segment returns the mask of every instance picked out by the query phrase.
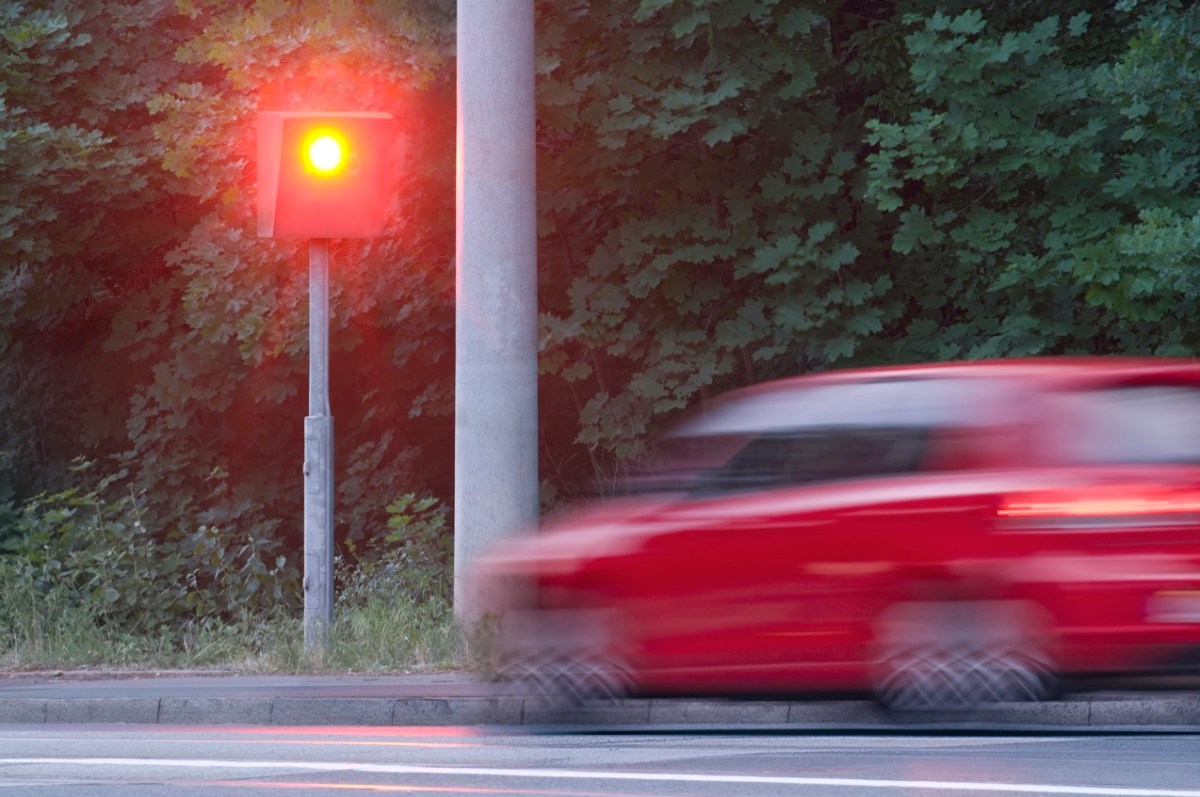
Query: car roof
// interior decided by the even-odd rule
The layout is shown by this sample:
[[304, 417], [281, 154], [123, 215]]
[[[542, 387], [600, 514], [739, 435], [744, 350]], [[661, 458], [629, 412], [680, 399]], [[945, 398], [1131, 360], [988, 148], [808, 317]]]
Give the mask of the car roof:
[[[965, 420], [970, 407], [983, 399], [992, 386], [982, 386], [979, 381], [997, 379], [1012, 385], [1017, 391], [1028, 388], [1063, 389], [1110, 384], [1132, 384], [1153, 379], [1200, 384], [1200, 363], [1184, 358], [1080, 357], [971, 361], [839, 370], [787, 378], [734, 391], [683, 419], [673, 430], [673, 435], [754, 433], [789, 427], [804, 418], [804, 424], [859, 425], [863, 409], [882, 408], [892, 426], [918, 426], [935, 422], [948, 423]], [[825, 389], [845, 385], [861, 385], [851, 393]]]
[[743, 389], [737, 393], [782, 389], [826, 383], [857, 382], [905, 378], [961, 378], [984, 377], [1024, 379], [1056, 386], [1067, 386], [1072, 383], [1091, 384], [1099, 380], [1136, 381], [1142, 378], [1163, 377], [1200, 380], [1200, 360], [1189, 358], [1107, 356], [1085, 357], [1080, 356], [960, 361], [833, 370], [790, 377]]

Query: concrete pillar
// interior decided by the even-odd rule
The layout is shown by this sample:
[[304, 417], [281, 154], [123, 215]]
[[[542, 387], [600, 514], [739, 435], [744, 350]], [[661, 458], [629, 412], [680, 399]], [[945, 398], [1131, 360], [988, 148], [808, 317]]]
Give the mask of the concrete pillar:
[[455, 605], [460, 617], [467, 610], [464, 576], [479, 553], [511, 533], [536, 523], [538, 508], [537, 433], [536, 238], [534, 67], [534, 0], [459, 0], [457, 20], [457, 224], [455, 488]]

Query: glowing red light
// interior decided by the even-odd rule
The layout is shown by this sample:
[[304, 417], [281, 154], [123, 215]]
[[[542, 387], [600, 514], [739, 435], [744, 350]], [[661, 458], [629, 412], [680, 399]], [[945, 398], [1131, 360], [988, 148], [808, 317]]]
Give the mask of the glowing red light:
[[1122, 517], [1191, 514], [1200, 512], [1200, 494], [1189, 491], [1175, 491], [1163, 488], [1108, 486], [1101, 489], [1090, 489], [1051, 491], [1011, 498], [1000, 507], [999, 514], [1004, 517], [1015, 518], [1060, 517]]

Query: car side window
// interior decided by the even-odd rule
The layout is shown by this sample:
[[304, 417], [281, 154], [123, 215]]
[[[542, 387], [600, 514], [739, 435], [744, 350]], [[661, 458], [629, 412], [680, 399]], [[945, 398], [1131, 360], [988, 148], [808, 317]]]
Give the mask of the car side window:
[[661, 441], [652, 459], [627, 479], [622, 488], [629, 492], [677, 492], [699, 496], [908, 473], [933, 467], [942, 470], [963, 467], [962, 455], [946, 457], [948, 448], [971, 450], [971, 445], [948, 446], [947, 430], [969, 436], [994, 389], [973, 379], [886, 378], [862, 382], [821, 384], [800, 389], [787, 386], [764, 392], [753, 392], [717, 404], [686, 419]]
[[699, 497], [734, 492], [768, 489], [914, 472], [921, 468], [929, 431], [922, 427], [878, 427], [856, 426], [819, 428], [764, 434], [753, 439], [723, 467], [707, 474], [694, 485], [691, 495]]

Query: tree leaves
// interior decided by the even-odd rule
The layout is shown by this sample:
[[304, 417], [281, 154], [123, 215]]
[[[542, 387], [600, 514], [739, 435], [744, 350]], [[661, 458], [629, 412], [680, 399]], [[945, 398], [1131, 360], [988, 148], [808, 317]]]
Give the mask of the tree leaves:
[[[1170, 328], [1192, 314], [1177, 299], [1159, 303], [1150, 299], [1178, 285], [1157, 262], [1142, 268], [1120, 255], [1122, 232], [1141, 215], [1150, 196], [1172, 208], [1187, 208], [1196, 177], [1194, 136], [1174, 128], [1167, 148], [1152, 143], [1130, 148], [1146, 136], [1142, 122], [1149, 113], [1141, 99], [1113, 90], [1130, 79], [1119, 50], [1106, 52], [1114, 30], [1128, 30], [1122, 11], [1103, 14], [1079, 12], [1062, 25], [1056, 16], [1026, 25], [1003, 19], [1006, 30], [973, 15], [970, 19], [909, 15], [905, 22], [917, 30], [906, 38], [915, 84], [922, 96], [901, 121], [872, 121], [869, 195], [883, 212], [897, 214], [891, 247], [903, 255], [920, 253], [944, 273], [968, 275], [962, 284], [971, 288], [952, 300], [951, 318], [970, 318], [989, 343], [966, 348], [964, 352], [991, 356], [1065, 351], [1158, 350], [1153, 334], [1184, 340], [1192, 333]], [[1160, 25], [1174, 13], [1159, 5], [1140, 19], [1142, 25]], [[927, 280], [913, 280], [913, 303], [934, 289]], [[1079, 50], [1093, 40], [1089, 61], [1081, 61]], [[1128, 118], [1139, 130], [1130, 136]]]
[[[186, 485], [218, 465], [234, 472], [252, 501], [233, 495], [200, 508], [220, 523], [254, 524], [299, 514], [301, 494], [292, 475], [301, 455], [297, 423], [304, 416], [303, 389], [307, 360], [307, 250], [296, 243], [254, 237], [254, 110], [343, 107], [390, 111], [399, 121], [405, 143], [399, 165], [403, 183], [389, 237], [375, 241], [335, 243], [331, 254], [331, 399], [337, 420], [338, 538], [361, 542], [382, 534], [386, 505], [400, 485], [429, 490], [451, 466], [441, 441], [448, 433], [451, 300], [453, 117], [445, 62], [450, 46], [445, 18], [431, 8], [424, 14], [383, 3], [257, 3], [248, 8], [215, 4], [193, 9], [202, 28], [177, 52], [180, 60], [197, 65], [203, 80], [177, 83], [151, 101], [164, 168], [187, 178], [186, 189], [204, 203], [205, 215], [190, 227], [167, 258], [176, 299], [160, 340], [170, 354], [156, 366], [154, 383], [140, 387], [129, 456]], [[438, 440], [424, 468], [413, 467], [419, 449]], [[283, 526], [290, 545], [298, 545], [297, 524]]]
[[[590, 1], [585, 19], [541, 8], [556, 67], [541, 91], [547, 104], [562, 103], [560, 74], [573, 76], [579, 112], [572, 120], [555, 115], [543, 131], [541, 181], [556, 218], [542, 245], [543, 264], [567, 263], [562, 279], [543, 277], [545, 373], [561, 375], [581, 413], [578, 438], [596, 456], [639, 450], [629, 439], [720, 387], [835, 363], [1160, 348], [1146, 335], [1156, 330], [1175, 343], [1189, 336], [1162, 326], [1169, 317], [1185, 317], [1150, 298], [1187, 281], [1153, 264], [1133, 275], [1127, 258], [1105, 254], [1150, 246], [1168, 231], [1135, 223], [1149, 196], [1183, 212], [1196, 169], [1194, 137], [1183, 127], [1194, 115], [1176, 115], [1155, 143], [1134, 148], [1168, 112], [1154, 113], [1144, 97], [1181, 96], [1160, 66], [1188, 62], [1170, 37], [1136, 33], [1136, 25], [1178, 32], [1178, 16], [1166, 5], [1104, 11], [1068, 3], [1058, 16], [1032, 14], [1033, 4], [949, 12], [932, 3], [885, 11], [869, 22], [839, 6], [750, 2], [723, 5], [698, 2], [642, 2], [631, 31], [616, 4]], [[1171, 245], [1186, 259], [1189, 239], [1171, 221]]]
[[[298, 524], [279, 521], [300, 514], [297, 480], [306, 360], [307, 288], [302, 247], [254, 237], [254, 110], [312, 104], [390, 109], [400, 120], [408, 142], [400, 158], [406, 184], [388, 241], [339, 243], [334, 248], [333, 378], [342, 496], [339, 536], [380, 534], [398, 484], [444, 484], [449, 458], [413, 468], [414, 451], [447, 435], [451, 358], [453, 114], [448, 18], [431, 3], [256, 3], [249, 7], [199, 1], [177, 10], [165, 0], [130, 3], [66, 1], [49, 12], [21, 2], [0, 6], [0, 93], [8, 111], [0, 128], [0, 255], [0, 333], [6, 427], [0, 447], [20, 457], [18, 498], [70, 479], [60, 465], [82, 450], [128, 464], [133, 485], [147, 490], [146, 518], [160, 536], [199, 523], [296, 547]], [[206, 489], [213, 472], [229, 474], [221, 490]], [[410, 406], [423, 416], [420, 424], [408, 423]], [[265, 585], [262, 572], [242, 574]], [[394, 444], [371, 446], [393, 433]], [[373, 467], [353, 469], [360, 456]]]
[[[0, 102], [5, 107], [0, 127], [0, 293], [0, 407], [6, 420], [0, 447], [21, 457], [20, 492], [26, 494], [63, 484], [70, 478], [64, 465], [78, 454], [104, 455], [120, 448], [130, 378], [135, 374], [102, 350], [111, 319], [123, 304], [158, 279], [162, 249], [170, 238], [171, 220], [162, 220], [162, 212], [188, 217], [188, 206], [168, 200], [168, 180], [150, 168], [154, 148], [141, 98], [179, 77], [180, 67], [167, 59], [150, 69], [139, 68], [140, 51], [168, 52], [184, 30], [149, 29], [170, 14], [161, 2], [140, 3], [108, 4], [65, 2], [53, 7], [15, 1], [0, 6]], [[113, 47], [113, 39], [122, 40], [127, 47]]]
[[[1194, 12], [1166, 1], [1101, 7], [1075, 0], [1050, 9], [1028, 1], [977, 7], [756, 0], [547, 0], [538, 4], [539, 275], [542, 443], [562, 496], [597, 477], [609, 486], [674, 414], [732, 386], [840, 365], [1017, 354], [1195, 351], [1200, 160], [1200, 44]], [[7, 419], [0, 455], [0, 496], [43, 488], [81, 446], [126, 463], [166, 525], [202, 515], [209, 529], [253, 529], [260, 539], [295, 537], [299, 494], [293, 487], [306, 364], [306, 283], [303, 246], [254, 236], [253, 110], [323, 105], [392, 110], [405, 128], [404, 185], [388, 239], [338, 245], [334, 253], [332, 338], [342, 537], [365, 541], [382, 529], [396, 489], [448, 493], [452, 342], [453, 78], [449, 4], [426, 2], [103, 3], [63, 2], [54, 13], [25, 2], [0, 6], [0, 254], [0, 407]]]

